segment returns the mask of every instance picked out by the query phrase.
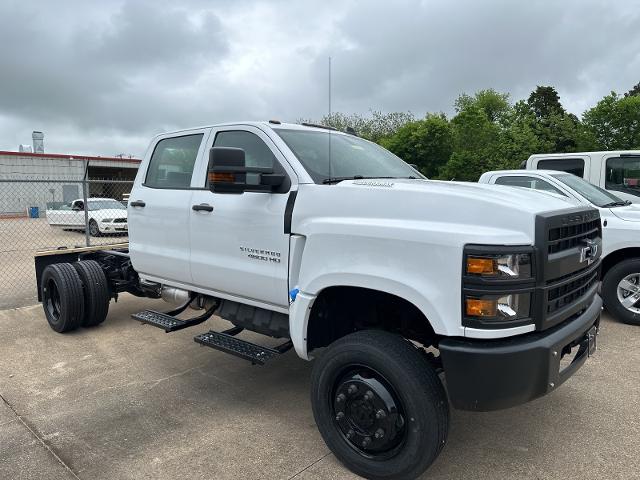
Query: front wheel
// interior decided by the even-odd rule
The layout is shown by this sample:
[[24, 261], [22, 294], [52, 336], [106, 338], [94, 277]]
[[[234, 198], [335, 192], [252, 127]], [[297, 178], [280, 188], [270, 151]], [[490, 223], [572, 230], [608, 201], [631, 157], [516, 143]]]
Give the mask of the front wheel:
[[602, 287], [603, 299], [606, 307], [615, 318], [625, 323], [636, 325], [640, 325], [640, 258], [633, 258], [621, 262], [613, 266], [604, 277]]
[[91, 236], [96, 237], [100, 236], [101, 233], [99, 227], [97, 223], [94, 219], [91, 219], [89, 223], [89, 232]]
[[373, 479], [413, 479], [425, 471], [440, 453], [446, 441], [449, 421], [449, 407], [445, 391], [434, 369], [422, 352], [402, 337], [387, 332], [370, 330], [353, 333], [334, 342], [315, 363], [313, 368], [311, 397], [314, 416], [324, 441], [339, 460], [358, 475]]

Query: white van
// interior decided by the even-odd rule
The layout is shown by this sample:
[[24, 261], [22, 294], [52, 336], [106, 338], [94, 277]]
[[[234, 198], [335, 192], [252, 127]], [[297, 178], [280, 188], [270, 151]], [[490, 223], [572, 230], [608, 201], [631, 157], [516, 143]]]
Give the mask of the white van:
[[520, 167], [530, 170], [558, 170], [567, 172], [583, 178], [589, 182], [602, 188], [614, 192], [620, 198], [636, 203], [640, 203], [640, 150], [626, 150], [624, 151], [611, 151], [572, 153], [540, 154], [531, 155]]

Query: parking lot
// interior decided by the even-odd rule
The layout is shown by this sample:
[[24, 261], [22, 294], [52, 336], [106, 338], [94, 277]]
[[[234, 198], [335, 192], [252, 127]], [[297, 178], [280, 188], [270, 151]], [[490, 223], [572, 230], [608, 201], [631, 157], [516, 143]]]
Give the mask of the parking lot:
[[[48, 328], [40, 306], [0, 311], [0, 479], [108, 479], [119, 478], [190, 479], [263, 478], [267, 479], [355, 478], [330, 455], [315, 427], [309, 400], [309, 379], [311, 364], [298, 359], [292, 351], [262, 367], [195, 344], [191, 337], [209, 328], [221, 328], [225, 322], [216, 318], [201, 326], [169, 334], [133, 321], [129, 315], [144, 308], [164, 308], [160, 301], [142, 300], [125, 295], [113, 306], [104, 325], [60, 336]], [[492, 413], [471, 413], [452, 410], [449, 443], [424, 479], [561, 479], [636, 479], [640, 470], [640, 354], [637, 348], [640, 328], [613, 322], [605, 313], [597, 353], [573, 378], [551, 395], [518, 408]], [[244, 338], [257, 338], [243, 332]]]
[[[58, 227], [51, 227], [47, 222], [46, 218], [12, 218], [10, 219], [0, 219], [0, 309], [12, 308], [32, 304], [37, 302], [34, 265], [34, 253], [39, 250], [53, 249], [63, 247], [85, 246], [86, 239], [84, 231], [66, 231]], [[92, 245], [127, 242], [129, 238], [125, 235], [107, 235], [99, 237], [91, 237], [90, 241]]]

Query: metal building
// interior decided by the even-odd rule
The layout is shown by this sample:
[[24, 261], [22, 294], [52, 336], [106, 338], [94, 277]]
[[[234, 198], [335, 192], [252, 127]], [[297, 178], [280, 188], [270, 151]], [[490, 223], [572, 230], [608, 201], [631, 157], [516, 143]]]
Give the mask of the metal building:
[[[42, 213], [50, 205], [66, 203], [83, 196], [82, 182], [85, 177], [90, 180], [108, 180], [104, 182], [89, 182], [89, 197], [107, 197], [123, 200], [122, 184], [114, 184], [114, 180], [133, 181], [140, 163], [139, 159], [131, 158], [105, 157], [59, 154], [6, 151], [0, 151], [0, 216], [22, 215], [31, 207], [38, 207]], [[120, 189], [116, 192], [114, 185], [119, 185]]]

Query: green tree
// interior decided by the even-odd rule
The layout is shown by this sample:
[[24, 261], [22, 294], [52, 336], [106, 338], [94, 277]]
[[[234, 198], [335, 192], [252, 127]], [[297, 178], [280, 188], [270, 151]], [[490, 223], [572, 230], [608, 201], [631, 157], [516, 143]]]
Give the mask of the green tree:
[[566, 113], [564, 108], [560, 102], [560, 98], [555, 88], [551, 86], [537, 86], [535, 90], [530, 95], [527, 101], [527, 103], [537, 118], [547, 118], [552, 115], [562, 114]]
[[625, 97], [634, 96], [640, 96], [640, 82], [637, 84], [630, 90], [628, 92], [624, 94]]
[[[576, 151], [580, 142], [580, 120], [574, 115], [566, 112], [560, 101], [560, 97], [553, 86], [538, 86], [528, 97], [526, 104], [531, 114], [527, 116], [527, 121], [538, 139], [538, 153], [567, 152]], [[524, 104], [520, 104], [523, 109]]]
[[476, 181], [483, 172], [491, 169], [497, 162], [499, 155], [498, 147], [501, 133], [501, 126], [499, 122], [491, 120], [482, 102], [467, 101], [469, 97], [465, 97], [461, 102], [456, 102], [458, 113], [451, 121], [454, 132], [454, 150], [449, 160], [440, 170], [440, 177], [446, 179], [452, 179], [470, 181]]
[[406, 161], [417, 166], [420, 171], [428, 177], [436, 176], [439, 170], [448, 160], [453, 150], [453, 133], [451, 125], [444, 114], [428, 114], [424, 119], [407, 123], [398, 129], [396, 133], [381, 139], [380, 144]]
[[606, 96], [594, 107], [586, 111], [583, 116], [583, 121], [585, 132], [593, 141], [596, 148], [605, 150], [626, 149], [635, 149], [640, 148], [640, 96], [636, 95], [620, 96], [614, 92]]
[[366, 117], [359, 114], [347, 114], [336, 112], [323, 116], [319, 123], [322, 125], [330, 126], [344, 132], [350, 129], [354, 129], [355, 133], [363, 138], [376, 142], [383, 138], [394, 134], [403, 126], [415, 120], [414, 115], [410, 112], [399, 112], [383, 113], [379, 111], [371, 111], [370, 116]]

